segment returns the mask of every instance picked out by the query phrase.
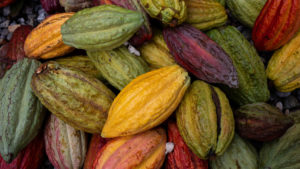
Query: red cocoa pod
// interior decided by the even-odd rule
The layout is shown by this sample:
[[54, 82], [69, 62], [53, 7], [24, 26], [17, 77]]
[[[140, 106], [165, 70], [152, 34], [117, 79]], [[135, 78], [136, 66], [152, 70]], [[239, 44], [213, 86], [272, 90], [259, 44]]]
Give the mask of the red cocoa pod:
[[9, 60], [6, 57], [7, 52], [9, 47], [9, 43], [7, 43], [5, 44], [2, 46], [1, 45], [0, 52], [0, 80], [4, 75], [6, 70], [6, 66], [11, 63], [13, 62]]
[[102, 138], [100, 134], [93, 134], [92, 138], [90, 142], [89, 148], [85, 159], [84, 165], [84, 169], [91, 169], [96, 158], [96, 156], [97, 154], [106, 143], [108, 140], [109, 139]]
[[6, 163], [2, 158], [0, 154], [0, 169], [38, 169], [41, 165], [43, 161], [45, 153], [45, 144], [43, 138], [43, 134], [41, 133], [35, 137], [35, 139], [30, 142], [18, 155], [10, 164]]
[[268, 0], [257, 19], [254, 26], [252, 34], [252, 39], [257, 50], [262, 51], [271, 51], [279, 48], [289, 41], [295, 34], [299, 30], [300, 26], [300, 0]]
[[217, 43], [212, 40], [206, 35], [199, 30], [191, 26], [187, 25], [183, 25], [178, 27], [172, 28], [167, 28], [163, 30], [163, 35], [168, 47], [176, 62], [188, 71], [200, 79], [210, 83], [221, 83], [227, 85], [232, 88], [237, 88], [239, 83], [238, 82], [238, 78], [236, 70], [231, 59], [221, 47]]
[[0, 0], [0, 8], [7, 6], [14, 2], [16, 0]]
[[63, 12], [64, 10], [64, 9], [60, 4], [59, 0], [40, 0], [40, 1], [42, 5], [42, 6], [47, 13], [49, 14], [53, 14], [57, 12]]
[[150, 26], [150, 23], [149, 18], [141, 5], [140, 6], [139, 0], [94, 0], [94, 5], [101, 5], [110, 4], [119, 6], [127, 9], [136, 11], [140, 12], [143, 16], [144, 20], [144, 24], [143, 25], [129, 41], [131, 45], [138, 46], [142, 44], [146, 41], [151, 39], [152, 37], [152, 30]]
[[196, 156], [188, 147], [185, 143], [180, 134], [177, 126], [176, 122], [172, 121], [168, 121], [168, 142], [170, 142], [174, 143], [174, 148], [172, 152], [168, 154], [167, 159], [166, 165], [166, 169], [208, 169], [208, 162], [207, 160], [203, 160]]

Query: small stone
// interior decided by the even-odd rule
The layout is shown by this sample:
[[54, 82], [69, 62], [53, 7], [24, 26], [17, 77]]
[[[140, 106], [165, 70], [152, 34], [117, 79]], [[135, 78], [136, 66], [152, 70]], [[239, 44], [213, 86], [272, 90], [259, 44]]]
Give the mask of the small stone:
[[25, 23], [25, 19], [23, 18], [19, 18], [17, 21], [18, 23], [23, 24]]
[[140, 52], [132, 46], [130, 44], [128, 47], [129, 52], [137, 56], [140, 56]]
[[37, 21], [40, 22], [41, 22], [46, 18], [45, 13], [43, 13], [39, 14], [39, 16], [37, 17]]
[[4, 21], [5, 21], [6, 18], [2, 16], [0, 16], [0, 23]]
[[29, 14], [33, 14], [33, 8], [29, 6], [26, 6], [25, 11], [25, 13], [29, 15]]
[[18, 24], [16, 25], [11, 25], [8, 27], [8, 31], [12, 33], [19, 27], [22, 25]]
[[8, 29], [4, 29], [1, 31], [1, 35], [6, 36], [7, 36], [8, 32], [9, 33]]
[[292, 95], [288, 96], [285, 100], [284, 98], [284, 108], [286, 109], [290, 109], [295, 107], [300, 106], [300, 104], [296, 97]]
[[276, 95], [282, 98], [284, 98], [290, 96], [291, 92], [282, 92], [276, 91]]
[[3, 16], [8, 16], [10, 13], [10, 8], [11, 7], [7, 6], [3, 8]]
[[166, 145], [166, 149], [165, 154], [167, 154], [173, 151], [174, 147], [174, 143], [170, 142], [167, 142]]
[[9, 22], [11, 21], [7, 20], [5, 21], [0, 24], [0, 28], [7, 28], [9, 26]]
[[282, 102], [277, 102], [276, 105], [277, 108], [280, 109], [281, 112], [283, 110], [283, 106]]
[[25, 22], [29, 25], [34, 26], [35, 20], [36, 15], [28, 15], [28, 20]]

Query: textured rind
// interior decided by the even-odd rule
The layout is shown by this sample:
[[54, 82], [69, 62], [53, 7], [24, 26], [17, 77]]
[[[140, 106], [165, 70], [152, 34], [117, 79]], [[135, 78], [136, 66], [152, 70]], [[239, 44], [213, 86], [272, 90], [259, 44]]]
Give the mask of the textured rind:
[[3, 159], [7, 162], [11, 162], [23, 148], [25, 148], [35, 137], [38, 133], [43, 124], [43, 120], [45, 115], [44, 109], [42, 105], [38, 99], [34, 94], [30, 86], [31, 77], [36, 69], [40, 64], [39, 62], [33, 59], [24, 58], [16, 63], [10, 70], [8, 70], [3, 78], [0, 82], [0, 152]]
[[264, 6], [267, 0], [227, 0], [226, 3], [227, 6], [234, 18], [235, 18], [244, 25], [250, 28], [252, 28], [253, 27], [257, 17], [259, 16], [260, 12]]
[[82, 49], [93, 51], [100, 50], [111, 50], [122, 45], [122, 44], [130, 39], [138, 30], [144, 23], [144, 19], [141, 13], [122, 8], [114, 5], [102, 5], [91, 8], [85, 9], [78, 12], [62, 25], [61, 30], [62, 35], [64, 43], [68, 45], [73, 46], [77, 48]]
[[265, 70], [264, 65], [258, 54], [255, 49], [239, 31], [235, 27], [231, 26], [227, 26], [221, 28], [210, 30], [207, 34], [210, 38], [220, 45], [231, 58], [238, 75], [239, 83], [239, 87], [235, 89], [226, 86], [222, 87], [229, 98], [238, 104], [242, 105], [259, 102], [264, 102], [269, 99], [270, 95], [267, 84], [267, 78]]
[[175, 121], [169, 121], [168, 124], [168, 142], [172, 142], [174, 144], [174, 148], [173, 151], [168, 154], [167, 159], [166, 165], [166, 169], [208, 169], [208, 161], [206, 160], [202, 160], [193, 153], [189, 149], [180, 135], [177, 125]]
[[73, 15], [75, 13], [59, 13], [61, 14], [56, 14], [52, 15], [40, 23], [37, 27], [33, 29], [29, 35], [27, 37], [25, 41], [24, 48], [25, 53], [27, 57], [32, 58], [43, 59], [47, 59], [62, 56], [74, 50], [75, 49], [71, 47], [64, 44], [62, 40], [61, 29], [61, 25]]
[[234, 119], [232, 111], [228, 101], [225, 95], [221, 90], [206, 83], [198, 80], [194, 81], [186, 93], [183, 99], [176, 112], [177, 124], [181, 135], [187, 145], [199, 158], [203, 159], [207, 159], [210, 155], [214, 154], [217, 156], [222, 155], [226, 150], [234, 136]]
[[84, 169], [92, 169], [94, 161], [95, 161], [98, 153], [101, 149], [107, 142], [108, 139], [102, 138], [100, 134], [93, 134], [93, 135], [89, 144], [88, 152], [87, 152], [84, 164]]
[[6, 71], [7, 64], [8, 65], [12, 63], [11, 61], [7, 59], [6, 55], [9, 48], [9, 43], [7, 43], [3, 45], [0, 48], [0, 80], [3, 77]]
[[45, 145], [42, 133], [41, 131], [40, 134], [39, 134], [26, 146], [10, 164], [6, 163], [2, 158], [0, 154], [0, 168], [3, 169], [39, 169], [44, 159], [45, 149]]
[[61, 5], [60, 6], [59, 0], [40, 0], [40, 2], [44, 10], [49, 14], [50, 14], [63, 11], [64, 10]]
[[300, 0], [268, 0], [260, 13], [260, 14], [256, 20], [252, 33], [252, 39], [256, 48], [261, 51], [271, 51], [279, 48], [288, 42], [295, 34], [299, 30], [300, 26]]
[[131, 45], [137, 46], [142, 44], [146, 41], [151, 39], [152, 35], [152, 30], [150, 26], [150, 23], [149, 18], [146, 12], [142, 7], [139, 2], [139, 0], [98, 0], [94, 0], [94, 3], [98, 1], [99, 5], [102, 4], [102, 5], [107, 4], [111, 4], [115, 5], [131, 10], [137, 11], [141, 13], [143, 15], [144, 21], [143, 25], [140, 28], [135, 34], [129, 41]]
[[187, 9], [186, 5], [185, 0], [140, 0], [140, 2], [143, 7], [149, 15], [153, 18], [159, 19], [164, 24], [168, 25], [172, 27], [176, 26], [182, 23], [186, 20], [187, 16]]
[[93, 6], [93, 0], [59, 0], [60, 5], [64, 8], [66, 12], [76, 12], [85, 8], [88, 8]]
[[107, 117], [107, 112], [115, 96], [115, 94], [106, 87], [102, 82], [95, 78], [86, 75], [85, 73], [66, 68], [54, 62], [47, 62], [40, 66], [36, 71], [32, 78], [31, 87], [36, 95], [45, 107], [59, 118], [67, 123], [76, 129], [85, 131], [91, 133], [100, 133]]
[[0, 8], [7, 6], [14, 2], [16, 0], [1, 0], [0, 3]]
[[270, 105], [266, 103], [253, 103], [255, 104], [250, 104], [242, 106], [234, 112], [237, 131], [243, 137], [248, 139], [252, 139], [258, 141], [270, 141], [275, 139], [283, 135], [286, 130], [293, 125], [293, 120], [286, 116], [277, 108]]
[[112, 169], [110, 168], [119, 169], [127, 169], [136, 168], [145, 169], [160, 169], [163, 164], [165, 158], [166, 140], [166, 135], [165, 130], [161, 128], [156, 128], [158, 129], [149, 130], [139, 134], [130, 136], [116, 138], [109, 141], [98, 153], [92, 169]]
[[277, 90], [281, 91], [282, 92], [289, 92], [295, 90], [295, 89], [300, 87], [300, 32], [298, 32], [296, 36], [290, 41], [280, 49], [275, 52], [271, 58], [269, 62], [266, 70], [268, 78], [272, 80]]
[[187, 23], [198, 29], [203, 30], [208, 30], [212, 28], [220, 26], [225, 24], [228, 18], [225, 9], [220, 3], [208, 0], [188, 0], [186, 1], [187, 7], [187, 16], [186, 23]]
[[259, 169], [264, 169], [268, 168], [273, 169], [296, 169], [300, 168], [300, 150], [299, 152], [300, 146], [300, 125], [298, 124], [295, 125], [288, 129], [284, 135], [278, 139], [270, 143], [266, 143], [262, 148], [260, 151], [259, 162]]
[[183, 25], [175, 28], [168, 28], [164, 29], [163, 34], [164, 38], [171, 53], [174, 57], [176, 62], [180, 65], [198, 78], [202, 80], [206, 81], [210, 83], [221, 83], [227, 85], [232, 88], [236, 88], [239, 86], [238, 77], [236, 70], [231, 59], [221, 47], [217, 43], [213, 41], [206, 35], [199, 30], [191, 26], [187, 25]]
[[79, 130], [76, 130], [56, 117], [55, 115], [51, 114], [46, 126], [44, 134], [45, 145], [46, 149], [46, 153], [49, 159], [49, 160], [56, 169], [80, 169], [83, 165], [87, 149], [87, 143], [86, 136], [84, 132]]
[[78, 70], [79, 70], [85, 73], [101, 80], [104, 80], [104, 78], [100, 71], [98, 70], [97, 69], [93, 63], [88, 57], [89, 56], [78, 55], [80, 56], [74, 56], [61, 58], [55, 59], [55, 63], [56, 62], [71, 69]]
[[226, 0], [206, 0], [209, 1], [213, 1], [218, 2], [223, 6], [225, 6], [226, 2]]
[[143, 57], [145, 61], [149, 64], [150, 67], [154, 69], [161, 68], [166, 66], [170, 66], [176, 63], [167, 46], [166, 42], [165, 42], [161, 31], [159, 30], [154, 30], [154, 35], [150, 41], [142, 45], [139, 49], [139, 50], [141, 53], [141, 57]]
[[139, 56], [130, 53], [126, 47], [120, 47], [113, 50], [105, 51], [99, 51], [91, 52], [87, 51], [87, 53], [90, 59], [101, 73], [106, 80], [113, 86], [118, 89], [121, 90], [135, 78], [138, 76], [143, 74], [149, 71], [149, 68], [146, 62]]
[[131, 135], [139, 133], [155, 127], [163, 122], [171, 115], [178, 105], [190, 83], [190, 78], [185, 70], [177, 65], [174, 65], [154, 70], [139, 76], [130, 82], [117, 96], [111, 106], [108, 114], [108, 118], [102, 130], [102, 137], [108, 138]]
[[241, 138], [236, 134], [235, 134], [234, 138], [230, 145], [227, 149], [224, 154], [215, 158], [210, 160], [210, 165], [212, 169], [257, 169], [258, 167], [258, 154], [256, 151], [255, 147], [254, 147], [249, 143]]

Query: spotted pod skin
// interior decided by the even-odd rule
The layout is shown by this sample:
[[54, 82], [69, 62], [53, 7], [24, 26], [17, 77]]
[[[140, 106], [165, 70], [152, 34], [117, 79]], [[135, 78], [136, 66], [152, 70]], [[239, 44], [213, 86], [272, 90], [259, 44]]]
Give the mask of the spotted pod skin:
[[36, 27], [32, 30], [32, 31], [27, 37], [25, 41], [24, 48], [25, 53], [27, 57], [31, 58], [42, 59], [48, 59], [57, 57], [62, 56], [73, 51], [75, 49], [71, 47], [64, 44], [62, 40], [61, 29], [61, 25], [73, 15], [75, 13], [59, 13], [61, 14], [56, 14], [52, 15], [43, 21]]
[[236, 134], [235, 134], [234, 138], [230, 145], [224, 153], [224, 154], [215, 158], [211, 159], [210, 160], [210, 165], [212, 169], [257, 169], [258, 167], [258, 154], [256, 151], [255, 147], [254, 147], [248, 142], [240, 137]]
[[172, 142], [174, 145], [174, 147], [173, 151], [168, 154], [167, 159], [166, 165], [166, 169], [208, 169], [208, 161], [206, 160], [202, 160], [193, 153], [192, 152], [185, 143], [184, 141], [180, 135], [177, 125], [175, 121], [170, 120], [169, 122], [168, 120], [168, 142]]
[[35, 71], [41, 63], [33, 59], [24, 58], [13, 65], [11, 69], [7, 71], [4, 77], [0, 81], [0, 152], [3, 159], [4, 160], [9, 163], [13, 161], [17, 156], [17, 154], [29, 144], [33, 140], [40, 130], [42, 126], [45, 113], [43, 106], [35, 95], [30, 87], [30, 82]]
[[120, 46], [131, 38], [139, 29], [143, 25], [144, 21], [143, 15], [139, 12], [133, 11], [120, 7], [113, 5], [102, 5], [91, 8], [89, 8], [79, 11], [64, 24], [63, 24], [61, 28], [61, 32], [63, 37], [63, 42], [68, 45], [72, 46], [79, 49], [84, 49], [90, 51], [111, 50]]
[[116, 95], [101, 82], [97, 79], [87, 75], [85, 73], [66, 68], [54, 62], [47, 62], [40, 66], [36, 71], [32, 78], [31, 85], [33, 91], [45, 107], [59, 118], [76, 129], [85, 131], [91, 133], [100, 133], [107, 117], [107, 112], [115, 96]]
[[198, 80], [194, 81], [186, 93], [183, 99], [176, 112], [176, 119], [180, 134], [189, 148], [201, 159], [207, 159], [209, 156], [214, 155], [218, 156], [223, 154], [232, 141], [234, 134], [235, 127], [233, 114], [228, 100], [225, 95], [221, 90], [206, 83]]
[[83, 9], [88, 8], [93, 6], [93, 0], [59, 0], [60, 5], [64, 8], [66, 12], [76, 12]]
[[56, 169], [80, 169], [83, 165], [87, 149], [87, 139], [85, 134], [83, 131], [77, 130], [65, 123], [54, 115], [52, 113], [46, 125], [44, 136], [46, 151], [47, 157], [48, 155], [49, 160]]
[[147, 169], [160, 169], [163, 164], [165, 158], [166, 142], [166, 135], [165, 130], [161, 128], [157, 128], [140, 133], [136, 135], [115, 138], [107, 142], [107, 143], [98, 153], [95, 161], [91, 169], [130, 169], [134, 168]]
[[146, 62], [139, 56], [130, 53], [126, 47], [120, 47], [113, 50], [105, 51], [100, 51], [90, 52], [88, 51], [87, 53], [90, 59], [108, 82], [113, 86], [118, 89], [121, 90], [135, 78], [140, 75], [145, 73], [149, 71], [149, 68]]
[[219, 83], [227, 85], [232, 88], [237, 88], [239, 85], [237, 72], [230, 57], [226, 53], [217, 43], [212, 40], [206, 35], [199, 30], [191, 26], [187, 25], [183, 25], [175, 28], [167, 28], [163, 30], [163, 35], [168, 47], [176, 62], [199, 79], [203, 80], [210, 83]]
[[271, 51], [275, 50], [279, 48], [288, 42], [296, 33], [300, 27], [300, 0], [268, 0], [259, 15], [255, 22], [252, 32], [252, 39], [256, 48], [260, 51]]
[[164, 122], [173, 112], [179, 104], [186, 90], [190, 84], [190, 78], [184, 69], [177, 65], [169, 66], [151, 71], [139, 76], [133, 80], [124, 88], [120, 92], [113, 102], [108, 113], [108, 118], [103, 128], [101, 135], [106, 138], [111, 138], [121, 136], [126, 136], [140, 133], [153, 128]]
[[59, 0], [40, 0], [40, 2], [43, 8], [48, 14], [52, 14], [57, 12], [61, 12], [64, 11], [63, 7], [60, 5]]
[[174, 27], [182, 23], [186, 20], [187, 16], [187, 9], [186, 5], [185, 0], [140, 0], [140, 2], [143, 7], [148, 14], [153, 18], [155, 18], [159, 20], [164, 24], [169, 26]]
[[101, 151], [101, 148], [107, 143], [108, 139], [102, 138], [100, 134], [93, 134], [93, 135], [89, 144], [88, 152], [87, 152], [84, 164], [84, 169], [92, 169], [94, 161], [98, 158], [96, 158], [99, 151]]

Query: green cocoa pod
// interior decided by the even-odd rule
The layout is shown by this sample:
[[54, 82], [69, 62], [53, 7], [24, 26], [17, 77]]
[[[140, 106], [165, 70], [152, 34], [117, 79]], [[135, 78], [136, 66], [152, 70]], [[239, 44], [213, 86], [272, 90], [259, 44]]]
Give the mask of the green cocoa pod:
[[256, 19], [260, 13], [260, 12], [264, 6], [267, 0], [227, 0], [226, 3], [227, 7], [229, 8], [230, 12], [234, 17], [235, 18], [244, 25], [250, 28], [252, 28], [253, 27], [256, 20]]
[[242, 105], [259, 102], [264, 102], [268, 100], [270, 95], [267, 84], [267, 79], [263, 63], [260, 58], [256, 50], [236, 28], [232, 26], [228, 26], [220, 28], [211, 30], [207, 34], [210, 38], [219, 44], [231, 58], [236, 69], [238, 74], [239, 84], [239, 88], [231, 88], [224, 86], [223, 88], [226, 93], [228, 97], [238, 104]]
[[219, 156], [214, 159], [210, 159], [210, 164], [212, 169], [257, 169], [258, 167], [258, 155], [255, 148], [249, 143], [245, 140], [244, 140], [236, 134], [235, 134], [234, 138], [230, 145], [227, 149], [223, 155]]
[[37, 60], [33, 59], [24, 58], [16, 63], [10, 70], [8, 70], [3, 78], [0, 82], [0, 152], [3, 159], [7, 162], [11, 162], [23, 148], [25, 148], [35, 137], [38, 133], [42, 126], [45, 113], [43, 106], [35, 95], [30, 87], [30, 83], [35, 70], [39, 67], [40, 63]]
[[100, 133], [107, 117], [107, 112], [115, 96], [116, 95], [101, 82], [97, 79], [87, 75], [80, 71], [76, 71], [63, 66], [55, 62], [47, 62], [40, 66], [33, 75], [31, 83], [31, 87], [36, 95], [45, 107], [60, 119], [76, 129], [85, 131], [91, 133]]
[[56, 62], [71, 69], [78, 70], [79, 70], [87, 74], [99, 79], [100, 80], [104, 80], [104, 78], [99, 70], [95, 67], [94, 63], [90, 60], [88, 56], [72, 56], [70, 57], [55, 59]]
[[228, 100], [225, 95], [221, 90], [206, 83], [198, 80], [194, 81], [188, 90], [185, 94], [183, 99], [176, 113], [177, 124], [179, 128], [180, 134], [183, 138], [185, 142], [188, 146], [199, 158], [204, 159], [208, 158], [211, 155], [216, 155], [218, 156], [223, 154], [229, 145], [233, 138], [234, 134], [234, 120], [232, 111]]
[[63, 41], [66, 45], [72, 46], [76, 48], [88, 50], [92, 51], [99, 50], [111, 50], [122, 45], [122, 44], [130, 39], [139, 29], [142, 25], [144, 21], [142, 14], [136, 11], [133, 11], [113, 5], [103, 5], [90, 8], [88, 8], [80, 11], [75, 14], [62, 25], [61, 30]]
[[186, 20], [186, 24], [187, 23], [198, 29], [202, 30], [206, 30], [223, 25], [226, 23], [228, 17], [227, 16], [225, 8], [219, 3], [214, 1], [204, 0], [188, 0], [187, 2], [186, 0], [187, 7], [187, 11], [188, 15]]
[[138, 76], [145, 73], [149, 71], [149, 68], [146, 62], [140, 57], [130, 53], [126, 47], [121, 47], [113, 50], [107, 51], [97, 51], [93, 52], [87, 51], [87, 53], [89, 57], [95, 65], [97, 69], [101, 72], [104, 77], [111, 85], [120, 90], [121, 90], [132, 80]]
[[283, 136], [276, 140], [265, 144], [260, 151], [259, 169], [299, 169], [300, 167], [300, 125], [296, 124], [287, 130], [285, 134]]

